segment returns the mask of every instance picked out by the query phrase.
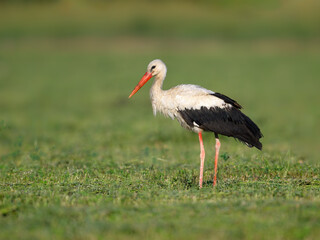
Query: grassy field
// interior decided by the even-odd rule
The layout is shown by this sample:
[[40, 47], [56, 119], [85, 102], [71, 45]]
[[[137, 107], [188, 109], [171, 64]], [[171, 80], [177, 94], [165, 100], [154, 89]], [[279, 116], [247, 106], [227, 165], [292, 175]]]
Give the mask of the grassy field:
[[[0, 239], [317, 239], [320, 234], [320, 195], [319, 132], [320, 46], [319, 19], [316, 9], [319, 5], [314, 0], [302, 8], [298, 2], [284, 6], [281, 1], [253, 7], [220, 4], [207, 9], [205, 0], [199, 6], [190, 0], [180, 13], [175, 12], [180, 2], [141, 6], [140, 10], [130, 4], [106, 6], [99, 1], [93, 7], [68, 1], [48, 5], [0, 5]], [[209, 133], [204, 135], [206, 157], [203, 189], [198, 190], [199, 146], [197, 135], [181, 128], [178, 123], [160, 116], [153, 118], [149, 96], [150, 82], [129, 101], [128, 96], [145, 71], [148, 62], [159, 57], [167, 64], [168, 72], [164, 89], [183, 83], [193, 83], [230, 96], [244, 106], [244, 111], [262, 128], [264, 149], [261, 153], [229, 138], [222, 138], [217, 187], [212, 189], [214, 145], [214, 135]], [[153, 16], [149, 10], [156, 6], [166, 11], [166, 18], [156, 11]], [[247, 17], [237, 21], [245, 13]]]

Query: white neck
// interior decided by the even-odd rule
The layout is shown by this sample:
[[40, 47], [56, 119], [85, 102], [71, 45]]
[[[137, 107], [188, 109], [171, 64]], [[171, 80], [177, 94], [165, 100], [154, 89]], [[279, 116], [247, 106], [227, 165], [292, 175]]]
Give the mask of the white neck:
[[161, 95], [163, 91], [162, 88], [163, 82], [166, 76], [166, 69], [163, 69], [163, 71], [159, 72], [155, 77], [153, 84], [150, 90], [150, 95], [151, 99], [152, 99], [158, 95]]
[[163, 82], [166, 76], [166, 68], [165, 71], [162, 71], [158, 73], [155, 77], [153, 84], [150, 90], [150, 96], [152, 104], [153, 110], [154, 115], [156, 115], [157, 109], [157, 104], [158, 106], [161, 102], [160, 100], [164, 93], [164, 89], [163, 91], [162, 88]]

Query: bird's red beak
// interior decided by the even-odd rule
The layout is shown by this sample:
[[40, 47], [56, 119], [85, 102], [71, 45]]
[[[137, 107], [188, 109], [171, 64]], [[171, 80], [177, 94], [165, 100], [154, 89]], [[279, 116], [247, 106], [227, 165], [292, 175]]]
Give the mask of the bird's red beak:
[[145, 83], [152, 78], [152, 74], [148, 72], [146, 72], [139, 82], [129, 96], [130, 99]]

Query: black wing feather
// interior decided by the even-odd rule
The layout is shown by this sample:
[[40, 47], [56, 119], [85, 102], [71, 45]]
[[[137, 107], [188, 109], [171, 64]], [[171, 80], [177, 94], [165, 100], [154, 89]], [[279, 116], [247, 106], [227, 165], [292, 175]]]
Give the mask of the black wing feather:
[[212, 95], [221, 99], [225, 101], [223, 102], [230, 104], [234, 107], [238, 109], [241, 109], [242, 107], [241, 105], [234, 100], [230, 98], [225, 95], [218, 93], [214, 92], [216, 93], [209, 94]]
[[[262, 150], [262, 145], [259, 139], [263, 136], [258, 126], [248, 117], [238, 109], [242, 106], [238, 105], [238, 107], [225, 107], [227, 108], [211, 107], [212, 108], [201, 107], [201, 109], [186, 109], [179, 111], [180, 115], [184, 120], [190, 127], [194, 127], [194, 121], [199, 127], [205, 131], [210, 131], [214, 133], [236, 138], [245, 143], [250, 147], [254, 146], [259, 149]], [[231, 99], [229, 102], [233, 106], [237, 103]]]

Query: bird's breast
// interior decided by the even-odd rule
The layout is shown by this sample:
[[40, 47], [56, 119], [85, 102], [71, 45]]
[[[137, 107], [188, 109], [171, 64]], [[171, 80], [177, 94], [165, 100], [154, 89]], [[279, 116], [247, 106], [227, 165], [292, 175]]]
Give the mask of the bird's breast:
[[174, 119], [178, 113], [176, 105], [173, 99], [169, 96], [165, 96], [165, 94], [161, 94], [163, 95], [151, 95], [151, 101], [153, 110], [153, 114], [156, 115], [158, 112], [162, 114], [167, 117], [169, 117], [172, 119]]

